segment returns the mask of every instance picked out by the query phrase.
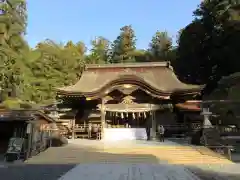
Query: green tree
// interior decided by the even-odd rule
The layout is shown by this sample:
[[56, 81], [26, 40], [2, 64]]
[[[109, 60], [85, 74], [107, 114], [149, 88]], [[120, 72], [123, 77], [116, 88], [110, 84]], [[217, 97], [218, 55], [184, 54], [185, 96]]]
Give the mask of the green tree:
[[183, 30], [179, 39], [179, 46], [177, 50], [177, 59], [174, 66], [180, 76], [188, 82], [197, 83], [206, 83], [208, 84], [206, 89], [211, 89], [217, 85], [217, 81], [222, 77], [238, 71], [240, 71], [238, 58], [240, 54], [240, 50], [237, 43], [240, 39], [239, 32], [239, 9], [233, 1], [223, 0], [213, 0], [209, 1], [203, 1], [194, 13], [196, 19]]
[[172, 40], [169, 36], [167, 32], [163, 32], [157, 31], [154, 36], [153, 36], [150, 44], [149, 45], [149, 51], [152, 58], [152, 61], [168, 61], [170, 57], [170, 52], [172, 49]]
[[98, 64], [109, 63], [110, 59], [109, 51], [109, 47], [110, 43], [106, 38], [102, 37], [97, 37], [96, 39], [91, 41], [92, 48], [90, 54], [87, 58], [87, 63], [94, 63]]
[[31, 64], [32, 73], [32, 77], [30, 83], [31, 85], [28, 90], [29, 96], [28, 96], [32, 101], [39, 102], [49, 101], [54, 99], [56, 94], [55, 88], [63, 86], [71, 85], [75, 83], [81, 75], [85, 63], [84, 60], [84, 53], [86, 49], [83, 43], [79, 41], [76, 45], [71, 41], [67, 42], [66, 45], [56, 43], [50, 40], [45, 41], [38, 44], [35, 50], [38, 53], [40, 53], [40, 57]]
[[118, 63], [133, 62], [135, 61], [134, 56], [134, 52], [136, 49], [136, 40], [135, 33], [131, 25], [127, 25], [129, 26], [125, 26], [120, 29], [120, 34], [117, 38], [112, 44], [111, 54], [112, 58], [111, 57], [113, 63]]
[[28, 47], [23, 37], [26, 27], [26, 21], [27, 17], [26, 12], [26, 4], [25, 0], [3, 0], [0, 5], [1, 16], [0, 17], [0, 33], [1, 31], [0, 40], [0, 57], [1, 59], [0, 76], [2, 95], [6, 97], [11, 96], [16, 97], [22, 91], [21, 87], [23, 82], [23, 70], [25, 66], [26, 59], [24, 59], [24, 53]]
[[152, 60], [151, 57], [150, 53], [147, 51], [143, 49], [137, 49], [139, 50], [135, 50], [133, 53], [134, 58], [136, 61], [137, 62], [150, 62]]

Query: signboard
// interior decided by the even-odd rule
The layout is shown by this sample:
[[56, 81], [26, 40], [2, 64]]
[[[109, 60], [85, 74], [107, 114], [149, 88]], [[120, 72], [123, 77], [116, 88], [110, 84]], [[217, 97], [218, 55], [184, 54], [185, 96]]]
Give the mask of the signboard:
[[11, 138], [9, 141], [7, 152], [8, 153], [19, 153], [21, 152], [24, 141], [24, 138]]

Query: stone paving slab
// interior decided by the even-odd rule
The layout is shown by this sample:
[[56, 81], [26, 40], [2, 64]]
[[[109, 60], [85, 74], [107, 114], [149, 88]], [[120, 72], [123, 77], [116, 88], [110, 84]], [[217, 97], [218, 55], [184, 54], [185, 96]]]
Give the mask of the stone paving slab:
[[57, 180], [77, 180], [81, 179], [86, 180], [200, 180], [198, 177], [186, 169], [182, 167], [178, 166], [158, 165], [144, 164], [84, 164], [80, 164], [71, 170], [59, 179]]

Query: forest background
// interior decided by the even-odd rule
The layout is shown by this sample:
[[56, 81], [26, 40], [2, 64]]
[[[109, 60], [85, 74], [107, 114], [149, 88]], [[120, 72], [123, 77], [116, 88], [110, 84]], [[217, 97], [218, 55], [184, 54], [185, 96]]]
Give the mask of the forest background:
[[120, 28], [119, 36], [111, 43], [106, 37], [97, 37], [91, 43], [91, 49], [88, 49], [82, 41], [74, 43], [70, 40], [65, 44], [57, 43], [49, 39], [38, 43], [36, 47], [31, 48], [25, 39], [27, 23], [27, 5], [25, 0], [0, 0], [0, 79], [1, 101], [9, 99], [19, 99], [25, 102], [47, 104], [52, 102], [56, 96], [56, 87], [60, 87], [70, 85], [76, 83], [84, 69], [85, 64], [101, 64], [116, 63], [139, 62], [149, 62], [170, 61], [176, 73], [181, 81], [194, 84], [207, 84], [202, 94], [211, 92], [217, 86], [217, 82], [224, 76], [228, 76], [234, 73], [240, 72], [240, 48], [239, 44], [240, 40], [240, 9], [239, 0], [206, 0], [202, 1], [193, 13], [194, 19], [191, 23], [179, 30], [177, 43], [174, 43], [166, 31], [157, 30], [150, 41], [148, 49], [137, 49], [136, 44], [137, 39], [142, 37], [135, 37], [135, 31], [131, 25], [126, 25]]

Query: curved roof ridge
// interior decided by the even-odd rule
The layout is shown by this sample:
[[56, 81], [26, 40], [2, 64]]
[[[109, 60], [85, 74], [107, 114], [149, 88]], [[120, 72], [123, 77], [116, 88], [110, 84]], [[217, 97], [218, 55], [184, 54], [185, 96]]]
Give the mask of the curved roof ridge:
[[[98, 94], [102, 91], [109, 86], [113, 86], [120, 83], [133, 83], [134, 81], [145, 88], [150, 89], [156, 94], [183, 93], [200, 91], [201, 87], [197, 85], [186, 84], [180, 81], [174, 72], [169, 62], [155, 62], [151, 63], [131, 63], [119, 64], [91, 65], [87, 66], [80, 79], [75, 85], [59, 88], [57, 88], [58, 92], [65, 94], [69, 93], [82, 95], [93, 94]], [[119, 70], [115, 71], [115, 68]], [[140, 68], [140, 71], [136, 70]]]
[[106, 64], [86, 64], [85, 69], [86, 67], [86, 71], [87, 69], [104, 68], [130, 68], [147, 67], [167, 67], [171, 68], [170, 62], [166, 61], [164, 62], [149, 62], [133, 63], [122, 63]]

